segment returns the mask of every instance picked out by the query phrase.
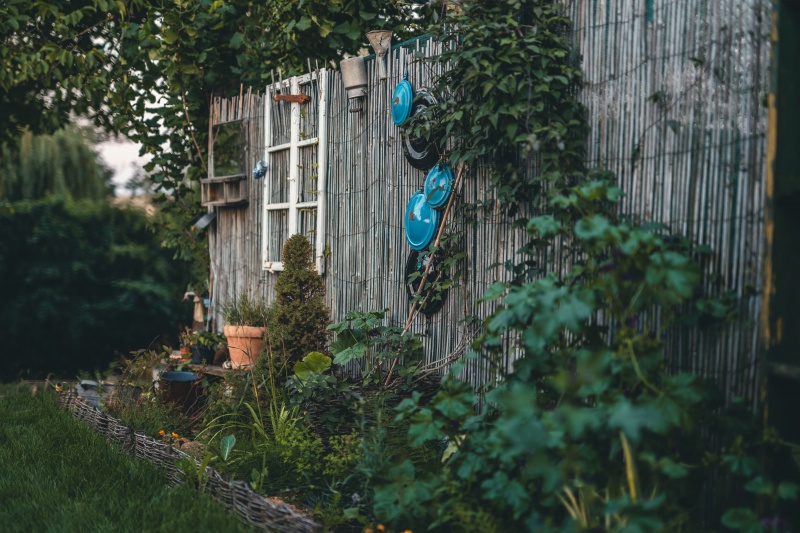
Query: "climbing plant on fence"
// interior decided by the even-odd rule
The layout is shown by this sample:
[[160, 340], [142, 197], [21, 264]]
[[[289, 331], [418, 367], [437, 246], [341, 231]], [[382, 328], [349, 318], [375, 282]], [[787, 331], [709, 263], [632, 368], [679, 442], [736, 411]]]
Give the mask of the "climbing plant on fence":
[[457, 139], [449, 153], [449, 161], [455, 165], [488, 162], [491, 181], [497, 195], [511, 216], [531, 203], [534, 178], [529, 169], [535, 165], [537, 178], [557, 184], [563, 182], [566, 174], [583, 169], [586, 126], [583, 107], [573, 96], [582, 79], [579, 67], [572, 58], [567, 38], [570, 22], [560, 12], [560, 7], [551, 2], [479, 2], [464, 6], [461, 14], [448, 19], [448, 24], [433, 28], [434, 36], [445, 43], [446, 51], [437, 60], [445, 64], [446, 72], [438, 81], [438, 90], [444, 97], [440, 107], [438, 127], [443, 138], [454, 134]]
[[[550, 2], [474, 2], [430, 28], [432, 35], [444, 44], [444, 54], [430, 60], [441, 63], [445, 73], [435, 82], [440, 105], [426, 109], [426, 120], [411, 120], [406, 128], [418, 134], [452, 142], [440, 146], [444, 158], [455, 169], [480, 167], [488, 176], [493, 188], [486, 201], [459, 205], [443, 235], [439, 251], [431, 250], [438, 258], [438, 269], [448, 272], [443, 281], [431, 282], [433, 298], [459, 281], [458, 262], [465, 256], [456, 251], [463, 248], [463, 229], [481, 217], [490, 215], [499, 205], [508, 221], [517, 227], [524, 226], [538, 191], [557, 197], [572, 173], [583, 169], [586, 130], [585, 111], [572, 94], [580, 88], [581, 72], [567, 42], [570, 21], [561, 14], [560, 7]], [[529, 253], [514, 264], [504, 265], [518, 276], [529, 276], [537, 271], [535, 258]]]
[[[724, 302], [703, 295], [700, 282], [705, 250], [657, 225], [641, 226], [625, 223], [616, 205], [622, 194], [611, 174], [583, 169], [586, 121], [575, 96], [581, 77], [571, 55], [568, 40], [569, 23], [557, 3], [544, 0], [492, 0], [465, 4], [433, 32], [451, 45], [442, 58], [449, 68], [438, 87], [444, 95], [438, 127], [455, 139], [448, 158], [454, 166], [489, 164], [494, 192], [510, 220], [527, 231], [528, 240], [514, 266], [514, 283], [496, 283], [483, 297], [499, 305], [485, 323], [485, 333], [473, 344], [474, 355], [495, 363], [505, 378], [498, 386], [487, 384], [486, 408], [476, 415], [474, 389], [451, 374], [442, 379], [442, 390], [427, 404], [417, 395], [400, 403], [396, 418], [410, 424], [408, 440], [411, 449], [438, 441], [445, 443], [441, 470], [417, 469], [412, 461], [397, 458], [372, 487], [375, 516], [400, 528], [497, 531], [687, 531], [729, 528], [752, 532], [777, 522], [782, 502], [796, 499], [797, 486], [771, 480], [765, 459], [780, 442], [736, 402], [725, 406], [716, 384], [689, 373], [668, 374], [665, 367], [664, 335], [671, 325], [691, 315], [690, 327], [723, 327], [730, 310]], [[569, 266], [557, 269], [535, 261], [556, 249], [570, 256]], [[507, 373], [498, 357], [509, 338], [521, 356]]]

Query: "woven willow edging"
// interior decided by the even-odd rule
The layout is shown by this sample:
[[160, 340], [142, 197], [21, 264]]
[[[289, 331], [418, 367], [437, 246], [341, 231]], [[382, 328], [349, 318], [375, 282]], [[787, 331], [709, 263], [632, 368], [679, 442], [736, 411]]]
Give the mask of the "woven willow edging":
[[[310, 518], [282, 503], [277, 503], [261, 496], [255, 492], [244, 482], [226, 480], [211, 467], [206, 467], [205, 472], [207, 478], [206, 491], [237, 515], [242, 521], [250, 525], [272, 531], [299, 533], [311, 533], [321, 531], [321, 526]], [[189, 455], [171, 446], [158, 441], [140, 432], [135, 432], [122, 424], [115, 418], [88, 404], [73, 391], [59, 392], [59, 405], [71, 412], [76, 418], [85, 422], [93, 427], [95, 431], [105, 436], [110, 442], [120, 445], [138, 459], [146, 459], [165, 470], [171, 486], [184, 482], [184, 473], [174, 464], [181, 458]]]

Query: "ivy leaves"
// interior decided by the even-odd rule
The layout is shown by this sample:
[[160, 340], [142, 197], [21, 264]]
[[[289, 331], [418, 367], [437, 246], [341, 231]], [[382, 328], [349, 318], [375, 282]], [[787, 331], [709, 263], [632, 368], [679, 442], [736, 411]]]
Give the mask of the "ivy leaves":
[[448, 69], [438, 84], [439, 92], [444, 96], [438, 114], [442, 118], [439, 124], [446, 138], [453, 133], [458, 139], [449, 156], [454, 167], [462, 163], [471, 164], [483, 159], [493, 162], [491, 179], [499, 198], [513, 217], [531, 199], [533, 182], [528, 173], [519, 170], [529, 167], [535, 155], [541, 158], [541, 180], [560, 180], [563, 173], [582, 169], [583, 108], [569, 93], [580, 85], [581, 72], [569, 62], [569, 44], [563, 31], [569, 26], [558, 6], [544, 2], [493, 1], [464, 3], [461, 13], [448, 20], [451, 24], [438, 26], [432, 32], [447, 45], [441, 59]]
[[35, 133], [51, 133], [67, 124], [71, 113], [90, 115], [99, 125], [113, 130], [113, 123], [103, 108], [107, 100], [108, 89], [113, 80], [112, 69], [117, 59], [110, 52], [118, 31], [117, 20], [127, 12], [126, 2], [109, 2], [105, 0], [53, 0], [32, 4], [25, 0], [4, 0], [0, 8], [0, 114], [4, 117], [5, 126], [0, 133], [0, 142], [13, 140], [25, 127]]

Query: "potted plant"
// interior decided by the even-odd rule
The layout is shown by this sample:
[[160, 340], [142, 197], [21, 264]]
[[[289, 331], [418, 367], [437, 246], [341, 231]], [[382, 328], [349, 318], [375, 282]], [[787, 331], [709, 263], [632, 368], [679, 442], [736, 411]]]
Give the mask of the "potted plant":
[[180, 350], [181, 358], [183, 362], [188, 362], [191, 356], [191, 347], [193, 336], [193, 332], [187, 327], [185, 326], [179, 334], [180, 346]]
[[263, 347], [267, 321], [268, 309], [265, 301], [252, 299], [248, 294], [244, 293], [223, 306], [223, 316], [225, 321], [224, 332], [227, 341], [232, 367], [237, 368], [248, 367], [254, 364], [260, 354]]
[[191, 364], [212, 363], [216, 351], [225, 341], [224, 337], [221, 333], [207, 331], [203, 331], [198, 333], [193, 334], [190, 347], [192, 355]]

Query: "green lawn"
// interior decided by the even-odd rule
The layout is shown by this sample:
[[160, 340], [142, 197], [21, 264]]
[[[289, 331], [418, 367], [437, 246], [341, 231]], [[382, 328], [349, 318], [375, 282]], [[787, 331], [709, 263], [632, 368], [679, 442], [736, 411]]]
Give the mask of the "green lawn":
[[0, 395], [0, 531], [58, 531], [69, 532], [92, 531], [248, 531], [237, 518], [208, 496], [185, 486], [170, 488], [160, 471], [145, 461], [137, 461], [58, 407], [55, 394], [48, 392], [32, 396], [24, 391], [4, 390], [5, 396]]

